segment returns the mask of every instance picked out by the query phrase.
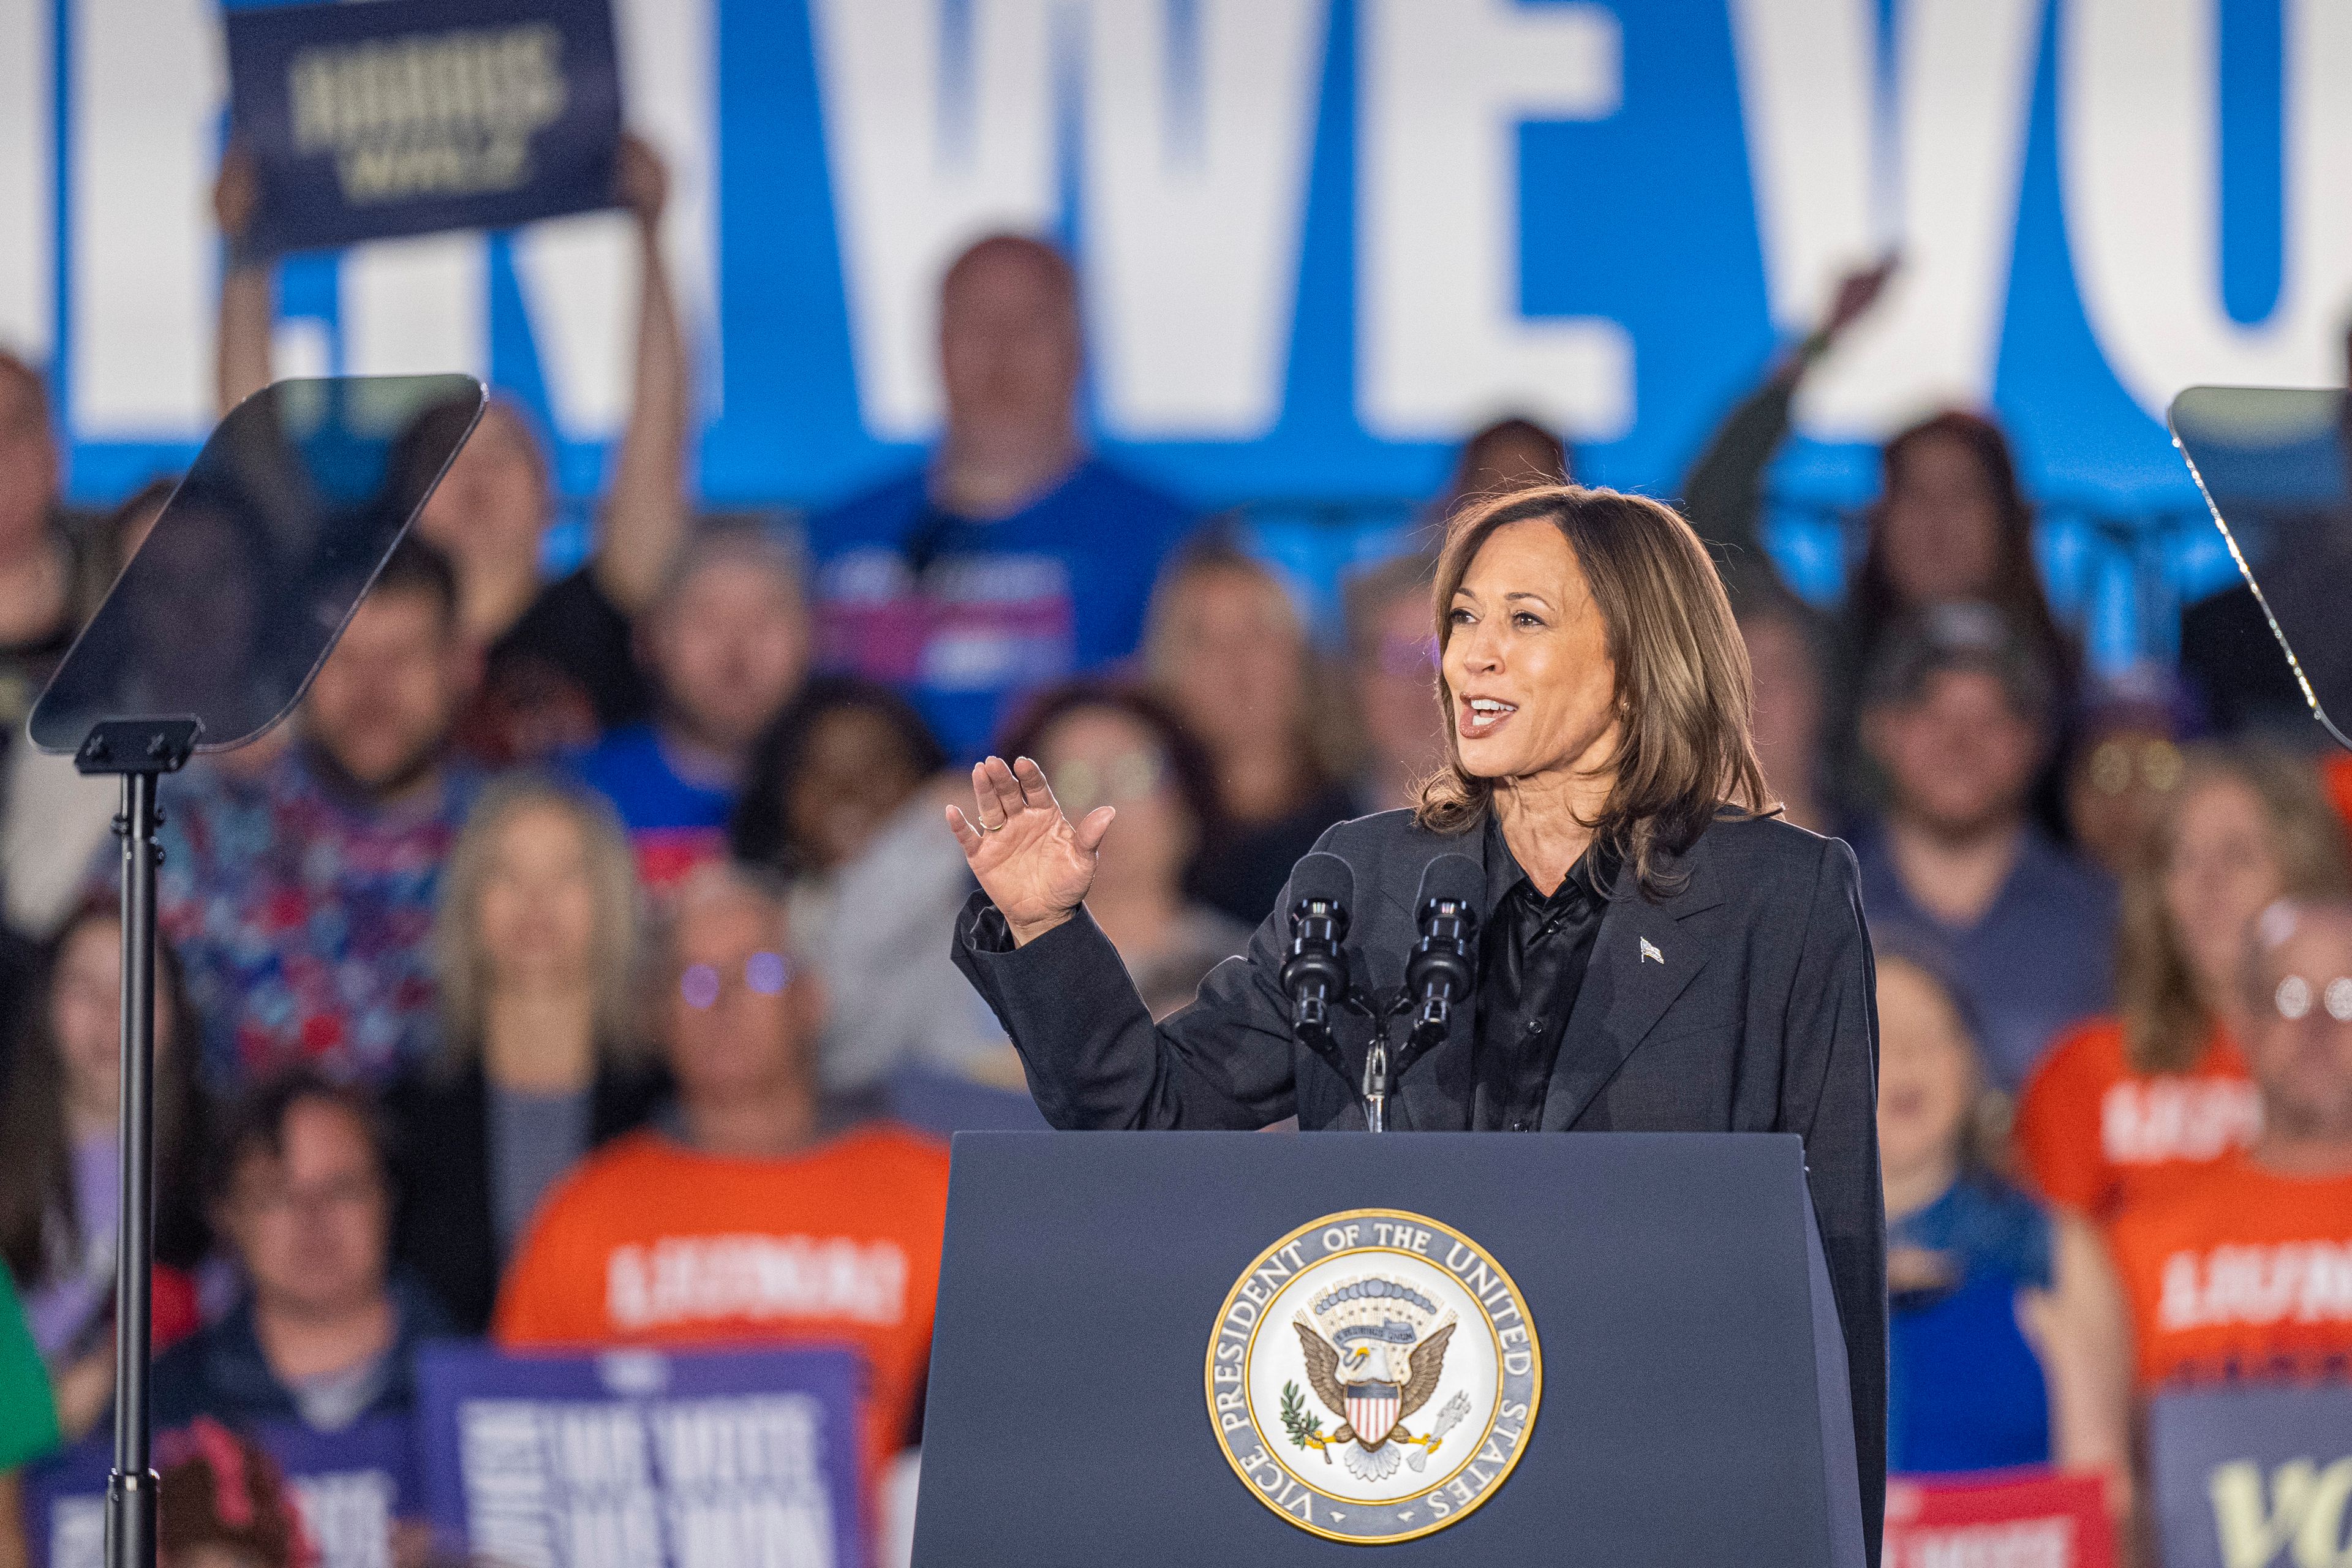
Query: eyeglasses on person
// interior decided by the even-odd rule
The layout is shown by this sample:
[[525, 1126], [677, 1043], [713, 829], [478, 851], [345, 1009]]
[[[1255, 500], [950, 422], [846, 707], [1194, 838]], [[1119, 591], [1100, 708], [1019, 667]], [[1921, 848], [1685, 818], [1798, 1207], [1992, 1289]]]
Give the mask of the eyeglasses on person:
[[2272, 998], [2278, 1016], [2290, 1022], [2300, 1022], [2311, 1015], [2315, 996], [2327, 1016], [2339, 1023], [2352, 1022], [2352, 976], [2336, 976], [2316, 989], [2311, 981], [2299, 974], [2289, 974], [2279, 982]]
[[680, 998], [698, 1011], [712, 1008], [730, 984], [755, 994], [770, 996], [780, 994], [790, 982], [793, 971], [789, 961], [778, 952], [764, 950], [751, 953], [740, 963], [719, 966], [698, 963], [685, 967], [679, 981]]

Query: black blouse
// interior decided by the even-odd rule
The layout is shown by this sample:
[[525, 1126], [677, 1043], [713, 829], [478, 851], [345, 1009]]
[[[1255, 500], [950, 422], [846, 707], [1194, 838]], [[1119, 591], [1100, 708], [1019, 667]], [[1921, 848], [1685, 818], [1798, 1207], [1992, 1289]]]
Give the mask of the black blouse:
[[1475, 1131], [1533, 1131], [1540, 1128], [1546, 1094], [1606, 910], [1605, 888], [1612, 879], [1613, 860], [1599, 844], [1586, 852], [1549, 897], [1540, 894], [1511, 855], [1490, 815], [1486, 830], [1491, 837], [1487, 864], [1502, 868], [1507, 887], [1480, 938], [1481, 962], [1472, 1122]]

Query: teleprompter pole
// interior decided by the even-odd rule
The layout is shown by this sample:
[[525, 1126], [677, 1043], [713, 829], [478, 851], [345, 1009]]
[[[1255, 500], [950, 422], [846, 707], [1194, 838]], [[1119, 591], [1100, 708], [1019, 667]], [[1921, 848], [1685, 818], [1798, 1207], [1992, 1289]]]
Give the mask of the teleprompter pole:
[[153, 1046], [157, 868], [163, 855], [156, 837], [163, 820], [156, 799], [160, 776], [184, 765], [200, 728], [195, 719], [111, 721], [96, 726], [76, 755], [77, 768], [85, 774], [116, 773], [121, 779], [121, 807], [113, 826], [121, 842], [121, 925], [120, 1195], [116, 1262], [116, 1362], [112, 1470], [109, 1486], [105, 1529], [106, 1568], [152, 1568], [156, 1559], [158, 1479], [152, 1468], [150, 1400], [153, 1189]]
[[158, 1479], [151, 1468], [149, 1382], [152, 1315], [154, 973], [158, 774], [141, 772], [121, 775], [121, 808], [115, 826], [121, 841], [121, 1205], [116, 1258], [117, 1336], [112, 1473], [109, 1484], [106, 1539], [108, 1568], [151, 1568], [156, 1558]]

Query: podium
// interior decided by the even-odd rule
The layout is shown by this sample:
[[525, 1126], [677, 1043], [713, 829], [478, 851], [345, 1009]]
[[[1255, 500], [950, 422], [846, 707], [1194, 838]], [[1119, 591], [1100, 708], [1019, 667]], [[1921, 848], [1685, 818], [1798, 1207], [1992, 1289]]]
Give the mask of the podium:
[[913, 1555], [918, 1568], [999, 1563], [1075, 1568], [1133, 1560], [1170, 1565], [1388, 1561], [1414, 1563], [1860, 1565], [1864, 1548], [1844, 1351], [1795, 1136], [1727, 1134], [1482, 1134], [967, 1133], [956, 1137]]

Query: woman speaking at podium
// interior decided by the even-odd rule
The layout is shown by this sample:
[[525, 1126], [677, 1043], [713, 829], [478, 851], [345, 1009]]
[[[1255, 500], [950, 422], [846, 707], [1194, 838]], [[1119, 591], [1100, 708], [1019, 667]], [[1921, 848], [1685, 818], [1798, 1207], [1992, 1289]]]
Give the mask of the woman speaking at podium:
[[[1353, 869], [1346, 960], [1369, 990], [1402, 983], [1424, 867], [1451, 852], [1484, 867], [1475, 991], [1442, 1043], [1402, 1073], [1391, 1100], [1391, 1125], [1410, 1131], [1798, 1132], [1848, 1350], [1867, 1536], [1875, 1542], [1885, 1467], [1884, 1213], [1875, 1142], [1874, 975], [1849, 848], [1777, 819], [1750, 741], [1750, 669], [1720, 581], [1697, 535], [1669, 508], [1638, 496], [1563, 486], [1508, 493], [1456, 514], [1437, 566], [1433, 599], [1449, 763], [1423, 785], [1419, 805], [1335, 826], [1318, 845]], [[974, 769], [975, 806], [946, 813], [980, 886], [954, 932], [955, 959], [1006, 1026], [1044, 1115], [1062, 1129], [1255, 1129], [1294, 1115], [1307, 1131], [1367, 1125], [1355, 1084], [1292, 1036], [1292, 1005], [1281, 981], [1298, 879], [1243, 954], [1215, 967], [1192, 1006], [1155, 1026], [1084, 902], [1115, 808], [1068, 821], [1034, 761], [991, 758]], [[1354, 1061], [1362, 1061], [1372, 1025], [1352, 1018]]]

